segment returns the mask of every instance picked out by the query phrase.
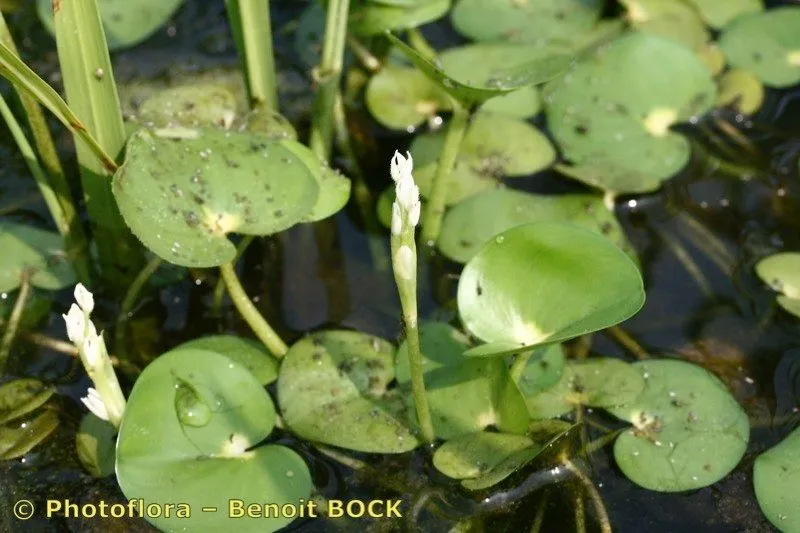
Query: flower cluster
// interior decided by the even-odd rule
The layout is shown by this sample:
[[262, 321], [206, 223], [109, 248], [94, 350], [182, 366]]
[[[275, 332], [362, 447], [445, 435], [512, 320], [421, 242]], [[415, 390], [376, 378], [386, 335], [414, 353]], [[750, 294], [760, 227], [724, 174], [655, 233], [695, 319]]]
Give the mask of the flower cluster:
[[390, 167], [391, 177], [396, 182], [395, 194], [396, 198], [393, 204], [392, 221], [391, 227], [393, 235], [397, 236], [401, 234], [404, 228], [404, 219], [412, 229], [418, 225], [420, 217], [421, 205], [418, 188], [414, 181], [412, 174], [413, 166], [413, 160], [409, 152], [406, 159], [399, 152], [395, 151]]
[[67, 314], [62, 315], [65, 320], [68, 338], [78, 348], [81, 360], [88, 374], [95, 386], [88, 389], [87, 396], [81, 399], [85, 406], [98, 417], [118, 426], [121, 420], [125, 405], [125, 400], [113, 369], [102, 335], [98, 333], [90, 317], [94, 307], [94, 296], [80, 283], [75, 287], [74, 294], [76, 302], [72, 304]]

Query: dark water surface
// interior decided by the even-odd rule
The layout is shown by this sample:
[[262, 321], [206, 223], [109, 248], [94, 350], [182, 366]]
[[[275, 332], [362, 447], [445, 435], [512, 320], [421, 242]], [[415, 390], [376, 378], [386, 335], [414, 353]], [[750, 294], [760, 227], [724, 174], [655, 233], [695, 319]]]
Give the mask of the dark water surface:
[[[751, 472], [754, 458], [788, 434], [798, 423], [796, 408], [800, 394], [800, 325], [774, 306], [774, 295], [754, 277], [754, 261], [777, 250], [800, 250], [800, 185], [797, 162], [800, 151], [800, 90], [770, 93], [761, 113], [745, 120], [730, 114], [719, 115], [744, 131], [759, 150], [751, 156], [736, 148], [738, 166], [751, 166], [748, 180], [722, 170], [700, 150], [689, 167], [656, 194], [618, 200], [617, 212], [642, 262], [648, 298], [644, 309], [623, 327], [651, 353], [676, 355], [711, 369], [727, 383], [754, 423], [749, 450], [736, 471], [714, 486], [690, 493], [660, 494], [639, 488], [618, 472], [609, 446], [583, 461], [603, 498], [615, 530], [624, 533], [694, 531], [714, 533], [773, 531], [759, 510], [752, 489]], [[400, 337], [400, 309], [390, 271], [376, 269], [370, 258], [369, 238], [388, 254], [388, 234], [366, 235], [356, 209], [350, 207], [329, 223], [295, 228], [275, 237], [255, 241], [239, 266], [247, 290], [262, 311], [289, 343], [309, 330], [330, 327], [354, 328], [394, 340]], [[302, 531], [447, 531], [460, 518], [480, 514], [475, 531], [527, 531], [544, 492], [514, 489], [515, 483], [530, 487], [550, 475], [527, 471], [502, 486], [503, 494], [481, 495], [509, 501], [497, 512], [431, 468], [426, 451], [390, 458], [359, 456], [373, 467], [367, 472], [352, 471], [287, 435], [278, 437], [301, 452], [309, 461], [320, 491], [328, 498], [403, 498], [405, 519], [391, 522], [363, 520], [294, 522], [290, 528]], [[48, 497], [86, 503], [125, 501], [113, 479], [96, 480], [84, 473], [75, 455], [74, 434], [83, 411], [77, 400], [89, 383], [69, 357], [21, 342], [11, 360], [10, 371], [17, 376], [32, 375], [58, 383], [62, 424], [48, 441], [21, 460], [0, 463], [0, 531], [150, 531], [147, 523], [73, 519], [17, 521], [10, 515], [10, 504], [22, 497], [41, 503]], [[141, 78], [168, 80], [180, 73], [239, 68], [221, 1], [191, 1], [176, 16], [173, 22], [144, 44], [114, 56], [119, 81]], [[127, 353], [139, 366], [175, 345], [204, 334], [230, 332], [253, 336], [228, 301], [220, 318], [209, 311], [216, 272], [199, 270], [145, 294], [133, 315]], [[307, 71], [291, 48], [291, 22], [305, 2], [273, 1], [282, 84], [281, 109], [302, 131], [307, 124], [312, 93]], [[49, 224], [47, 213], [7, 132], [0, 132], [0, 214], [19, 206], [13, 217]], [[452, 318], [458, 267], [436, 258], [421, 271], [420, 316]], [[388, 162], [392, 150], [404, 148], [410, 139], [375, 127], [364, 110], [354, 115], [371, 145], [360, 163], [376, 193], [389, 183]], [[14, 18], [23, 50], [39, 72], [58, 85], [53, 42], [28, 12]], [[574, 531], [571, 483], [550, 487], [543, 532]], [[557, 192], [576, 190], [552, 173], [513, 182], [529, 190]], [[71, 291], [60, 292], [43, 333], [65, 339], [60, 311], [68, 309]], [[99, 295], [97, 326], [110, 331], [117, 316], [119, 297]], [[591, 352], [633, 360], [632, 355], [604, 333], [592, 338]], [[711, 147], [708, 131], [718, 131], [710, 118], [691, 133], [700, 145]], [[430, 35], [435, 42], [453, 38], [444, 25]], [[701, 274], [693, 276], [679, 257], [687, 254]], [[586, 503], [589, 532], [593, 530], [592, 507]], [[62, 150], [69, 155], [70, 138], [62, 135]]]

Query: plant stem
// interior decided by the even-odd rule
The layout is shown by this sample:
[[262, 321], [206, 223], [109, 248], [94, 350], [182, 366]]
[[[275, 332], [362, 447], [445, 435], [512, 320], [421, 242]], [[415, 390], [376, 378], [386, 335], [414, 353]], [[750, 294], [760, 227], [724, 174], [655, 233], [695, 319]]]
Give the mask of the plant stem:
[[219, 266], [220, 270], [230, 296], [237, 309], [259, 339], [271, 352], [278, 359], [283, 358], [288, 350], [286, 345], [253, 304], [244, 290], [235, 272], [233, 263], [229, 263]]
[[439, 158], [437, 169], [433, 179], [431, 194], [423, 216], [422, 239], [430, 248], [434, 246], [439, 235], [444, 214], [446, 197], [448, 190], [449, 178], [455, 165], [456, 159], [467, 128], [469, 116], [469, 111], [458, 103], [454, 101], [453, 115], [448, 125], [443, 148]]
[[416, 51], [427, 59], [433, 60], [438, 56], [437, 52], [429, 43], [422, 33], [418, 28], [410, 28], [407, 32], [409, 43]]
[[529, 360], [536, 352], [536, 350], [532, 350], [521, 354], [516, 355], [512, 364], [510, 371], [510, 375], [512, 379], [515, 383], [518, 383], [522, 376]]
[[327, 162], [330, 158], [334, 137], [334, 109], [339, 88], [343, 66], [343, 59], [347, 33], [347, 23], [350, 0], [329, 0], [327, 7], [327, 13], [325, 35], [320, 65], [315, 69], [314, 78], [318, 86], [314, 104], [309, 146], [319, 159]]
[[406, 320], [406, 340], [408, 348], [410, 374], [412, 385], [412, 392], [415, 402], [417, 414], [424, 440], [429, 443], [435, 441], [435, 435], [429, 408], [424, 381], [424, 375], [422, 367], [422, 359], [419, 342], [419, 333], [417, 325], [410, 326], [408, 320]]
[[649, 354], [647, 352], [632, 336], [619, 326], [612, 326], [603, 331], [606, 332], [619, 344], [629, 351], [639, 360], [646, 360], [650, 358]]
[[574, 495], [574, 505], [576, 533], [586, 533], [586, 525], [585, 506], [583, 498], [581, 494], [576, 492]]
[[602, 533], [611, 533], [612, 531], [609, 517], [601, 496], [591, 479], [579, 468], [570, 460], [566, 460], [564, 463], [567, 469], [573, 473], [578, 478], [592, 502], [600, 525], [600, 529]]
[[117, 354], [123, 351], [127, 334], [126, 326], [131, 314], [133, 308], [137, 301], [144, 286], [150, 278], [164, 261], [159, 257], [155, 255], [137, 275], [132, 282], [123, 299], [117, 319], [115, 329], [115, 340], [114, 347]]
[[362, 42], [351, 35], [348, 35], [347, 40], [347, 44], [352, 52], [357, 58], [364, 68], [371, 73], [375, 73], [381, 69], [382, 65], [380, 61]]
[[278, 110], [278, 98], [271, 28], [269, 0], [226, 0], [226, 6], [231, 27], [237, 42], [242, 59], [247, 80], [249, 95], [252, 107]]
[[680, 241], [669, 233], [667, 229], [659, 232], [660, 236], [667, 247], [671, 249], [675, 256], [690, 275], [703, 293], [708, 298], [713, 298], [714, 295], [712, 287], [700, 268]]
[[[224, 279], [219, 279], [215, 287], [212, 298], [211, 311], [213, 315], [218, 316], [220, 312], [223, 298], [225, 293], [225, 284]], [[240, 259], [246, 250], [253, 241], [254, 240], [254, 236], [247, 235], [242, 238], [236, 249], [236, 254], [233, 263], [236, 264]]]
[[534, 520], [531, 526], [530, 533], [540, 533], [544, 518], [549, 497], [549, 490], [546, 489], [537, 508]]
[[19, 292], [5, 329], [0, 347], [0, 374], [5, 373], [5, 368], [10, 351], [18, 330], [20, 321], [30, 292], [29, 274], [28, 270], [23, 270], [20, 276], [21, 283]]
[[589, 442], [584, 448], [585, 454], [590, 454], [604, 447], [614, 441], [625, 428], [611, 431], [609, 433]]

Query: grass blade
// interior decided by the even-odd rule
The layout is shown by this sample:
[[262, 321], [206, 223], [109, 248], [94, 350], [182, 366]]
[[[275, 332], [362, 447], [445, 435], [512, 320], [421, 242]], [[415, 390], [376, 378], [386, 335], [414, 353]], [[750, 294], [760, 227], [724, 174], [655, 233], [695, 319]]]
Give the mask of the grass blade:
[[248, 89], [252, 107], [264, 107], [268, 109], [278, 110], [278, 99], [269, 7], [269, 0], [226, 0], [226, 6], [230, 25], [234, 35], [247, 79]]

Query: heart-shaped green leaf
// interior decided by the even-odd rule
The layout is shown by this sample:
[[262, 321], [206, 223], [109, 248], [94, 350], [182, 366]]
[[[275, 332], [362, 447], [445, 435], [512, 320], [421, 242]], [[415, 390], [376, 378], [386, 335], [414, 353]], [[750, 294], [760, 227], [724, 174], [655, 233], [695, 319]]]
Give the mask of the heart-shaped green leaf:
[[618, 195], [644, 193], [655, 191], [661, 186], [666, 178], [659, 178], [641, 171], [618, 166], [610, 162], [599, 163], [595, 162], [582, 165], [571, 165], [559, 164], [554, 167], [558, 172], [592, 187]]
[[419, 1], [390, 5], [383, 2], [357, 2], [351, 3], [348, 25], [348, 30], [360, 35], [368, 36], [380, 34], [387, 30], [398, 30], [415, 28], [422, 25], [440, 18], [450, 9], [451, 0], [421, 0]]
[[697, 10], [685, 3], [671, 0], [620, 0], [627, 10], [627, 17], [633, 27], [639, 31], [661, 36], [677, 42], [696, 52], [703, 50], [710, 39], [710, 35]]
[[226, 132], [214, 129], [184, 130], [185, 137], [167, 138], [143, 129], [133, 135], [128, 144], [125, 162], [114, 176], [113, 191], [124, 219], [135, 235], [152, 251], [168, 261], [183, 266], [204, 267], [217, 266], [233, 260], [236, 248], [227, 238], [228, 233], [236, 232], [251, 235], [265, 235], [281, 231], [301, 221], [311, 213], [318, 199], [319, 189], [315, 175], [321, 165], [317, 162], [313, 172], [305, 163], [307, 148], [291, 140], [274, 141], [257, 134]]
[[[605, 235], [632, 257], [636, 256], [613, 213], [606, 208], [599, 197], [588, 195], [570, 195], [546, 196], [506, 189], [499, 189], [470, 197], [446, 212], [438, 244], [439, 248], [446, 257], [458, 262], [467, 262], [493, 237], [513, 227], [532, 222], [568, 222]], [[492, 217], [486, 217], [485, 213], [491, 213]]]
[[0, 249], [4, 250], [0, 263], [0, 292], [4, 293], [12, 291], [19, 287], [23, 270], [28, 269], [31, 274], [29, 283], [43, 289], [56, 290], [75, 284], [75, 276], [64, 251], [64, 241], [59, 234], [30, 226], [6, 221], [0, 221]]
[[451, 106], [450, 99], [444, 91], [432, 82], [418, 69], [388, 64], [383, 67], [380, 72], [370, 78], [365, 93], [365, 101], [371, 113], [376, 120], [388, 128], [399, 130], [411, 130], [441, 110], [448, 110]]
[[234, 95], [227, 86], [217, 83], [199, 83], [168, 88], [158, 92], [143, 102], [139, 108], [136, 117], [138, 122], [145, 125], [155, 127], [170, 127], [181, 126], [192, 127], [215, 126], [229, 127], [237, 115], [237, 102]]
[[[129, 0], [100, 0], [98, 4], [109, 49], [116, 50], [133, 46], [146, 39], [164, 25], [183, 2], [183, 0], [137, 0], [133, 2]], [[53, 25], [52, 0], [37, 0], [37, 10], [41, 21], [52, 35]]]
[[730, 106], [742, 113], [752, 115], [760, 108], [764, 98], [764, 86], [757, 77], [748, 71], [740, 69], [731, 69], [718, 79], [718, 105], [723, 106]]
[[376, 453], [402, 453], [415, 448], [419, 442], [405, 422], [407, 418], [405, 398], [400, 397], [395, 391], [386, 391], [394, 376], [394, 349], [387, 341], [363, 333], [347, 331], [324, 331], [305, 338], [292, 345], [281, 365], [278, 382], [278, 399], [286, 425], [303, 438], [355, 450]]
[[800, 6], [787, 6], [760, 13], [749, 14], [738, 18], [729, 24], [720, 38], [720, 45], [732, 66], [750, 71], [768, 86], [779, 87], [788, 87], [800, 83]]
[[[470, 342], [464, 335], [447, 324], [434, 322], [420, 326], [420, 339], [427, 396], [435, 433], [440, 438], [449, 439], [476, 432], [494, 424], [503, 431], [521, 433], [527, 429], [528, 419], [523, 398], [511, 381], [505, 364], [501, 359], [482, 360], [465, 358], [464, 353]], [[398, 383], [410, 385], [409, 365], [407, 347], [404, 341], [398, 352], [396, 376]], [[412, 398], [409, 393], [409, 408], [411, 420], [415, 421]]]
[[775, 527], [785, 532], [800, 530], [800, 503], [798, 499], [800, 494], [800, 429], [796, 429], [783, 441], [758, 457], [755, 461], [753, 471], [753, 483], [757, 500], [762, 511]]
[[[472, 107], [494, 97], [509, 93], [526, 86], [536, 85], [551, 80], [565, 71], [574, 59], [570, 53], [555, 53], [533, 58], [526, 62], [491, 71], [490, 77], [473, 81], [469, 79], [463, 80], [453, 76], [390, 33], [386, 33], [389, 40], [418, 68], [428, 77], [466, 107]], [[482, 74], [486, 74], [485, 68]]]
[[688, 0], [688, 2], [696, 7], [704, 19], [714, 28], [722, 28], [735, 19], [744, 14], [763, 11], [764, 7], [762, 0]]
[[517, 382], [518, 387], [526, 401], [541, 391], [548, 389], [560, 382], [565, 369], [566, 361], [562, 346], [558, 344], [553, 344], [548, 346], [537, 349], [535, 353], [527, 359], [525, 366]]
[[318, 186], [318, 193], [316, 202], [310, 212], [300, 220], [304, 223], [315, 222], [329, 217], [340, 211], [347, 203], [350, 197], [351, 185], [350, 180], [323, 162], [310, 150], [302, 144], [295, 142], [290, 142], [285, 145], [294, 155], [310, 171]]
[[457, 300], [460, 316], [467, 329], [482, 340], [500, 345], [494, 354], [491, 343], [480, 351], [480, 355], [498, 355], [512, 351], [524, 351], [538, 345], [556, 343], [616, 324], [630, 317], [640, 309], [644, 301], [643, 283], [638, 268], [618, 247], [602, 235], [570, 224], [546, 223], [533, 223], [514, 228], [494, 237], [466, 265], [459, 280]]
[[759, 261], [755, 267], [757, 275], [774, 290], [780, 293], [777, 298], [777, 303], [788, 312], [800, 317], [800, 253], [792, 252], [785, 252], [772, 255]]
[[502, 41], [507, 40], [533, 42], [576, 39], [579, 34], [590, 32], [600, 16], [604, 3], [600, 0], [562, 0], [555, 2], [548, 0], [461, 0], [452, 11], [452, 22], [459, 33], [476, 41]]
[[[219, 531], [231, 523], [227, 511], [230, 500], [239, 499], [247, 503], [264, 502], [286, 505], [300, 505], [310, 494], [312, 483], [309, 471], [302, 458], [289, 448], [276, 445], [263, 445], [252, 448], [271, 433], [276, 417], [272, 401], [262, 386], [245, 367], [219, 354], [195, 348], [180, 348], [164, 354], [148, 366], [136, 381], [126, 408], [117, 443], [116, 474], [121, 488], [128, 499], [142, 498], [149, 502], [185, 502], [192, 510], [190, 518], [160, 516], [147, 518], [156, 526], [165, 530]], [[274, 531], [291, 522], [292, 518], [273, 515], [265, 518], [238, 518], [238, 531]], [[204, 507], [212, 507], [226, 512], [196, 512]]]
[[709, 110], [716, 100], [716, 89], [709, 70], [698, 57], [686, 48], [670, 40], [653, 35], [635, 32], [624, 36], [603, 47], [568, 73], [545, 88], [545, 98], [548, 123], [566, 158], [579, 166], [599, 166], [647, 175], [654, 179], [666, 179], [684, 167], [690, 156], [689, 140], [669, 129], [673, 124], [686, 121]]
[[656, 360], [633, 363], [645, 380], [645, 390], [633, 401], [623, 406], [607, 409], [614, 415], [633, 424], [632, 428], [621, 434], [615, 442], [614, 453], [618, 465], [625, 475], [635, 483], [650, 490], [669, 492], [692, 490], [710, 485], [727, 475], [738, 463], [746, 450], [749, 436], [749, 424], [747, 416], [719, 379], [701, 367], [678, 360]]
[[225, 356], [247, 368], [262, 385], [268, 385], [277, 379], [278, 371], [278, 362], [264, 345], [253, 340], [230, 335], [213, 335], [195, 339], [181, 344], [175, 349], [199, 349], [214, 352]]
[[76, 436], [76, 449], [79, 460], [91, 475], [95, 477], [105, 477], [114, 473], [116, 455], [115, 451], [117, 432], [115, 427], [107, 421], [100, 419], [90, 411], [82, 420]]
[[437, 449], [433, 457], [433, 464], [438, 470], [449, 477], [456, 479], [475, 478], [498, 466], [511, 455], [524, 449], [534, 447], [536, 453], [541, 450], [541, 446], [537, 446], [530, 438], [522, 435], [488, 432], [484, 431], [465, 435], [447, 442]]

